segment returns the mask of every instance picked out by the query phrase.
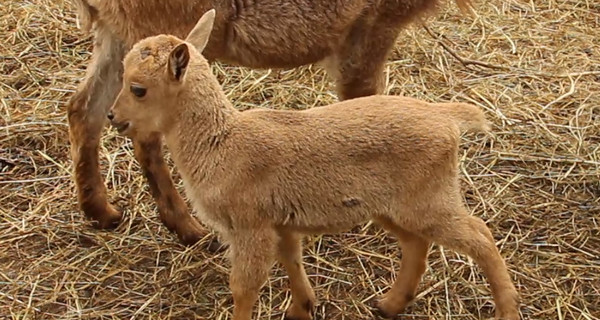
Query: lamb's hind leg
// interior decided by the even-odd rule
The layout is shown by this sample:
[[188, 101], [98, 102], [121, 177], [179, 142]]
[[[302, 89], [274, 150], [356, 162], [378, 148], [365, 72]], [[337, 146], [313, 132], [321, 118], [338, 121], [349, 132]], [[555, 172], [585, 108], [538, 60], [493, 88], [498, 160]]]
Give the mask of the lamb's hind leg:
[[194, 244], [207, 234], [196, 219], [190, 215], [187, 205], [175, 188], [170, 172], [164, 160], [162, 153], [162, 143], [161, 138], [157, 133], [143, 139], [134, 139], [134, 148], [136, 157], [149, 184], [151, 193], [156, 202], [159, 213], [160, 219], [169, 230], [175, 231], [182, 243], [188, 245]]
[[463, 207], [454, 212], [450, 212], [442, 216], [450, 217], [449, 224], [445, 224], [431, 229], [429, 236], [430, 240], [446, 247], [468, 255], [481, 267], [489, 282], [496, 307], [496, 318], [507, 320], [519, 320], [518, 297], [517, 292], [511, 280], [503, 259], [500, 255], [496, 247], [491, 233], [481, 218], [470, 216]]
[[390, 232], [397, 236], [402, 249], [402, 259], [401, 266], [396, 279], [391, 289], [382, 297], [377, 306], [382, 315], [388, 318], [392, 318], [403, 312], [408, 304], [412, 302], [415, 297], [417, 288], [426, 269], [428, 253], [430, 242], [417, 235], [406, 230], [394, 223], [388, 219], [383, 218], [376, 221]]
[[122, 68], [121, 62], [125, 51], [122, 43], [102, 25], [96, 27], [94, 47], [91, 62], [87, 69], [87, 73], [84, 81], [80, 83], [75, 93], [70, 100], [67, 108], [72, 157], [74, 164], [75, 181], [77, 188], [79, 205], [86, 217], [92, 220], [95, 226], [101, 228], [115, 227], [121, 219], [121, 213], [108, 203], [106, 189], [100, 173], [98, 154], [100, 135], [106, 120], [106, 113], [112, 104], [121, 86]]

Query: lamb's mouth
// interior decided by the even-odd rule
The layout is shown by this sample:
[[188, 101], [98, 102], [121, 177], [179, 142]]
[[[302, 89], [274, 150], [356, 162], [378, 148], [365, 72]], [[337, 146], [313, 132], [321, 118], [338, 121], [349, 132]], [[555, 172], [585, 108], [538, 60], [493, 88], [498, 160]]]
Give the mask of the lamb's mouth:
[[125, 134], [130, 127], [130, 122], [128, 121], [126, 122], [122, 122], [116, 123], [118, 122], [113, 122], [112, 125], [118, 132], [120, 134]]

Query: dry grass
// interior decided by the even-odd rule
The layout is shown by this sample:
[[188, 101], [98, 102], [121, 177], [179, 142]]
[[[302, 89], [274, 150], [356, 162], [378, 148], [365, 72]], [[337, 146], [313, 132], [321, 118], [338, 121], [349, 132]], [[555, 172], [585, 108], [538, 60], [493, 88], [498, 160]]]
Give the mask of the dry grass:
[[[495, 139], [485, 141], [466, 138], [461, 166], [466, 200], [473, 213], [484, 218], [492, 229], [522, 297], [524, 319], [600, 319], [600, 108], [600, 4], [589, 0], [491, 0], [477, 3], [477, 17], [460, 16], [452, 4], [427, 23], [429, 30], [416, 26], [402, 33], [386, 70], [388, 77], [387, 92], [432, 100], [470, 101], [483, 107], [494, 123]], [[126, 210], [126, 221], [114, 232], [93, 231], [77, 209], [69, 152], [65, 103], [83, 74], [89, 57], [90, 39], [76, 29], [73, 7], [65, 0], [6, 0], [0, 7], [0, 65], [1, 71], [0, 144], [0, 319], [132, 318], [226, 319], [233, 309], [227, 283], [228, 264], [223, 254], [210, 255], [202, 245], [186, 249], [160, 224], [129, 142], [108, 131], [103, 141], [101, 160], [112, 200]], [[304, 250], [307, 269], [319, 299], [317, 319], [373, 319], [368, 304], [389, 286], [401, 261], [395, 240], [373, 226], [363, 226], [341, 235], [312, 237]], [[406, 319], [476, 319], [489, 317], [494, 312], [488, 285], [473, 261], [434, 245], [417, 302], [407, 310]], [[336, 101], [324, 72], [313, 66], [289, 71], [258, 71], [220, 65], [214, 67], [229, 96], [240, 107], [306, 108]], [[263, 292], [258, 310], [262, 319], [280, 319], [290, 299], [284, 272], [277, 266]]]

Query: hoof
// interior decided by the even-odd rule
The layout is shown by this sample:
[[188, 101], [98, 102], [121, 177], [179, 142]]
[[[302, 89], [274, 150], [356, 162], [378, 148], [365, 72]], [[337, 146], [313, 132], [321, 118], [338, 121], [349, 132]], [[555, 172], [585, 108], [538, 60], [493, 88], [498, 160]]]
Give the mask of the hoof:
[[226, 247], [225, 245], [221, 244], [217, 238], [218, 237], [212, 237], [208, 242], [206, 246], [207, 251], [214, 254], [220, 253], [224, 251], [225, 251]]
[[303, 317], [305, 318], [291, 316], [285, 315], [284, 318], [284, 320], [312, 320], [312, 318], [310, 317]]
[[301, 317], [303, 316], [296, 316], [287, 314], [284, 316], [284, 320], [312, 320], [312, 316], [308, 315], [308, 316]]
[[[207, 236], [208, 232], [194, 217], [186, 213], [181, 219], [173, 223], [173, 219], [169, 216], [170, 219], [166, 219], [164, 215], [160, 215], [161, 221], [169, 231], [176, 233], [179, 241], [185, 246], [192, 246], [199, 242]], [[213, 237], [207, 241], [206, 248], [210, 253], [218, 253], [224, 251], [225, 247], [218, 241], [216, 237]]]
[[[207, 236], [208, 231], [201, 226], [196, 220], [195, 218], [191, 217], [190, 218], [191, 223], [183, 224], [183, 223], [179, 225], [185, 225], [185, 228], [180, 228], [174, 230], [177, 235], [179, 240], [183, 245], [188, 246], [192, 246], [199, 242]], [[220, 243], [217, 238], [217, 237], [213, 236], [206, 241], [205, 247], [207, 251], [214, 254], [222, 252], [227, 248]]]
[[392, 313], [384, 310], [381, 305], [381, 301], [376, 301], [371, 303], [371, 305], [372, 313], [379, 319], [387, 319], [400, 320], [400, 316], [396, 313]]
[[304, 302], [304, 303], [300, 305], [296, 304], [292, 304], [286, 312], [284, 319], [287, 320], [313, 320], [312, 314], [314, 309], [315, 303], [314, 298]]
[[182, 231], [180, 230], [176, 231], [179, 241], [185, 246], [192, 246], [199, 242], [206, 234], [205, 232], [197, 230], [190, 230], [188, 227], [187, 229]]
[[122, 219], [122, 214], [111, 205], [107, 204], [101, 209], [93, 208], [89, 208], [84, 211], [87, 217], [92, 220], [92, 226], [97, 229], [115, 229], [120, 223]]
[[161, 220], [168, 230], [172, 232], [176, 233], [180, 243], [186, 246], [191, 246], [197, 243], [207, 235], [207, 231], [200, 225], [196, 219], [188, 215], [181, 220], [177, 221], [176, 223], [172, 223], [172, 221], [165, 219], [161, 216]]

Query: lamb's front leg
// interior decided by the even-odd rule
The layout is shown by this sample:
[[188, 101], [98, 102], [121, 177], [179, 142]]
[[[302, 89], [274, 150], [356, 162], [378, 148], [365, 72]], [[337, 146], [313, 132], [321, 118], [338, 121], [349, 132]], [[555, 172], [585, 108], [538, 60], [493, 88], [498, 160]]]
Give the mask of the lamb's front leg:
[[157, 204], [159, 215], [161, 220], [168, 229], [175, 232], [182, 243], [186, 245], [191, 245], [197, 242], [205, 236], [207, 232], [189, 212], [188, 207], [182, 197], [175, 188], [170, 172], [164, 160], [162, 153], [162, 141], [157, 133], [143, 139], [134, 139], [134, 147], [135, 155], [149, 184], [151, 193]]
[[302, 239], [301, 235], [289, 230], [281, 230], [279, 233], [280, 239], [278, 245], [278, 260], [283, 266], [289, 278], [292, 297], [292, 303], [286, 312], [285, 320], [311, 320], [313, 309], [315, 305], [315, 295], [308, 279], [302, 263]]
[[274, 261], [277, 247], [277, 236], [274, 230], [267, 228], [258, 228], [254, 229], [248, 229], [236, 230], [230, 237], [230, 244], [232, 268], [230, 278], [230, 287], [232, 292], [234, 304], [233, 320], [251, 320], [254, 305], [258, 299], [260, 290], [268, 278], [268, 273]]

